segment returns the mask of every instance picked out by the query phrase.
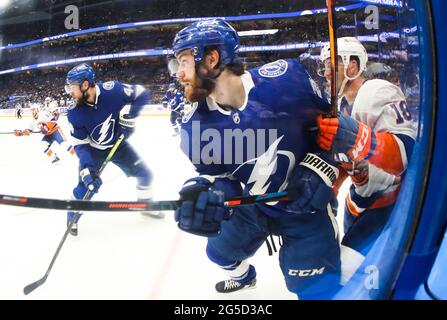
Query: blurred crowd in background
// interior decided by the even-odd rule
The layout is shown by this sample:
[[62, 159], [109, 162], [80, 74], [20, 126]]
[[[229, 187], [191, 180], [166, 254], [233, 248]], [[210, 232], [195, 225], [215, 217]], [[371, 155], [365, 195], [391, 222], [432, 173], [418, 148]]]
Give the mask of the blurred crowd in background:
[[[0, 12], [0, 35], [1, 45], [15, 44], [74, 31], [64, 29], [64, 21], [67, 16], [64, 10], [67, 5], [79, 6], [79, 30], [130, 22], [208, 16], [237, 16], [292, 12], [326, 7], [325, 0], [294, 1], [285, 0], [253, 2], [234, 0], [205, 2], [201, 1], [159, 0], [147, 1], [128, 0], [100, 1], [71, 1], [40, 0], [32, 2], [25, 1]], [[150, 49], [169, 49], [174, 35], [184, 24], [162, 24], [121, 30], [117, 29], [60, 39], [14, 49], [0, 50], [0, 71], [23, 66], [66, 59]], [[253, 67], [282, 58], [293, 58], [302, 60], [315, 77], [318, 66], [319, 47], [315, 47], [316, 42], [327, 41], [327, 18], [325, 13], [295, 17], [240, 21], [232, 23], [238, 31], [278, 30], [273, 34], [264, 34], [241, 37], [241, 46], [280, 45], [298, 43], [308, 44], [308, 48], [281, 51], [249, 52], [240, 54], [248, 67]], [[21, 104], [40, 103], [48, 96], [57, 101], [68, 99], [63, 89], [67, 71], [72, 68], [73, 64], [0, 75], [0, 108], [14, 108], [19, 99]], [[173, 81], [166, 67], [166, 56], [155, 56], [95, 61], [91, 62], [96, 71], [96, 78], [100, 82], [116, 79], [122, 82], [142, 84], [150, 90], [153, 103], [160, 103], [169, 83]], [[410, 94], [418, 84], [417, 72], [406, 67], [412, 48], [402, 47], [403, 42], [408, 43], [408, 39], [392, 38], [380, 42], [374, 41], [364, 43], [369, 53], [373, 54], [370, 59], [371, 63], [378, 62], [370, 71], [372, 77], [383, 77], [399, 85]], [[338, 36], [378, 35], [399, 30], [399, 21], [387, 18], [398, 15], [396, 8], [384, 8], [379, 30], [368, 30], [358, 21], [365, 18], [360, 10], [338, 13]], [[337, 5], [352, 5], [354, 1], [338, 1]]]

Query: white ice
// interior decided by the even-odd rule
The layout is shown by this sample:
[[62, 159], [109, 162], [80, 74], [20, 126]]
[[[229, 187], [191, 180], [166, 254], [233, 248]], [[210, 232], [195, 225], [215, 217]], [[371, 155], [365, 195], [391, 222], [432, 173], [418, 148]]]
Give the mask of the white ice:
[[[226, 279], [223, 272], [207, 259], [205, 252], [206, 239], [178, 231], [171, 211], [167, 211], [165, 220], [156, 220], [137, 213], [127, 212], [120, 213], [90, 212], [84, 214], [79, 223], [79, 236], [67, 239], [46, 282], [26, 297], [23, 293], [23, 287], [44, 275], [66, 227], [66, 215], [64, 211], [46, 210], [0, 205], [0, 299], [164, 299], [198, 299], [202, 300], [225, 299], [296, 299], [295, 295], [287, 291], [279, 265], [278, 254], [269, 257], [265, 244], [250, 261], [256, 266], [258, 275], [257, 288], [229, 294], [219, 294], [214, 289], [215, 282]], [[56, 166], [50, 164], [40, 147], [41, 134], [19, 137], [10, 134], [0, 134], [1, 155], [0, 160], [0, 193], [4, 194], [63, 199], [69, 199], [77, 180], [77, 159], [60, 150], [61, 163]], [[173, 137], [173, 132], [167, 116], [146, 116], [140, 118], [137, 129], [130, 141], [147, 163], [154, 175], [155, 200], [177, 199], [179, 190], [184, 180], [195, 175], [191, 165], [179, 148], [179, 136]], [[104, 183], [95, 200], [135, 200], [135, 180], [124, 176], [114, 164], [109, 164], [103, 174]], [[0, 133], [26, 127], [29, 117], [19, 120], [4, 116], [0, 121]], [[65, 116], [60, 121], [65, 134], [70, 135]]]

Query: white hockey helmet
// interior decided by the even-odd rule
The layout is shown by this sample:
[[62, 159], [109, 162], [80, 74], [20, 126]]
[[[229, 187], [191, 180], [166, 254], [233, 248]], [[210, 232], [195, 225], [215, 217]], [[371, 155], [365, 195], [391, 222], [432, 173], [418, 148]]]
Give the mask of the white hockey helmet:
[[[343, 37], [337, 39], [337, 53], [342, 59], [344, 67], [344, 73], [345, 77], [349, 80], [353, 80], [360, 76], [366, 69], [366, 67], [368, 60], [368, 56], [365, 48], [360, 41], [353, 37]], [[346, 71], [351, 58], [351, 57], [356, 56], [359, 60], [359, 71], [357, 75], [351, 78], [347, 77]], [[330, 46], [328, 42], [322, 49], [320, 55], [320, 60], [323, 64], [326, 59], [330, 58]]]
[[36, 103], [31, 103], [30, 108], [31, 113], [34, 118], [37, 119], [38, 114], [40, 109], [38, 104]]
[[53, 101], [48, 104], [50, 105], [47, 105], [47, 110], [51, 111], [49, 112], [54, 112], [58, 110], [58, 107], [56, 102], [54, 101]]

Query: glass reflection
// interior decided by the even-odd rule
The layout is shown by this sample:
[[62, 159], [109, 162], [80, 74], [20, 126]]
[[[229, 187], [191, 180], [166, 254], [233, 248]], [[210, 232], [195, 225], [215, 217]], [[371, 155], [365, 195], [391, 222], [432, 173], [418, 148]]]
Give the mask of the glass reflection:
[[[19, 117], [21, 113], [28, 117], [37, 108], [43, 108], [48, 97], [62, 115], [76, 104], [64, 90], [66, 74], [74, 65], [87, 61], [94, 68], [96, 77], [101, 82], [117, 79], [125, 83], [140, 83], [151, 92], [152, 103], [158, 106], [156, 112], [169, 114], [172, 134], [178, 138], [195, 111], [194, 103], [185, 98], [184, 81], [177, 79], [165, 66], [174, 36], [190, 22], [168, 20], [220, 15], [226, 17], [239, 34], [240, 42], [239, 59], [248, 71], [276, 61], [291, 59], [290, 64], [304, 64], [318, 97], [328, 103], [330, 83], [333, 79], [329, 62], [327, 16], [325, 12], [326, 1], [285, 1], [243, 2], [230, 0], [231, 6], [216, 2], [205, 7], [197, 1], [181, 2], [171, 6], [163, 1], [132, 1], [132, 6], [119, 1], [107, 8], [109, 14], [99, 14], [94, 7], [88, 15], [85, 9], [80, 11], [80, 29], [66, 29], [62, 5], [52, 5], [49, 19], [3, 24], [0, 28], [0, 106], [3, 113]], [[306, 125], [306, 148], [312, 144], [317, 152], [330, 154], [341, 173], [332, 187], [338, 200], [338, 241], [341, 246], [341, 268], [335, 267], [333, 272], [340, 275], [341, 287], [349, 281], [386, 226], [399, 194], [411, 156], [419, 124], [419, 46], [415, 12], [408, 0], [371, 4], [366, 1], [337, 1], [336, 23], [338, 40], [337, 83], [339, 120], [323, 117], [317, 122], [316, 113]], [[268, 178], [260, 188], [254, 188], [250, 175], [240, 178], [237, 196], [282, 191], [295, 184], [293, 174], [286, 172], [288, 183], [275, 185]], [[300, 262], [283, 268], [284, 277], [312, 278], [321, 289], [328, 284], [318, 280], [320, 266]], [[250, 254], [240, 259], [230, 259], [234, 267], [229, 278], [246, 286], [253, 278], [254, 267], [244, 259], [257, 250], [249, 250]], [[265, 118], [272, 117], [271, 123], [285, 120], [279, 115], [272, 116], [266, 100], [272, 104], [294, 98], [286, 92], [274, 98], [267, 96], [254, 107]], [[284, 236], [281, 231], [273, 231], [261, 208], [285, 208], [288, 204], [256, 205], [265, 222], [261, 244], [269, 234]], [[269, 123], [253, 129], [287, 129], [282, 134], [297, 135], [304, 115], [296, 116], [296, 128], [275, 128]], [[297, 251], [309, 250], [308, 262], [313, 258], [311, 245], [293, 244]], [[246, 157], [245, 151], [231, 150], [244, 153], [243, 161], [234, 168], [225, 168], [234, 175], [241, 164], [253, 160]], [[209, 258], [220, 266], [226, 265], [226, 258], [215, 255]], [[241, 149], [261, 145], [256, 135], [252, 143], [242, 142]], [[121, 27], [120, 24], [155, 20], [162, 22]], [[275, 140], [264, 137], [262, 150], [268, 150]], [[28, 129], [22, 121], [16, 127], [4, 126], [5, 130]], [[304, 158], [304, 154], [295, 153], [295, 168]], [[99, 31], [86, 32], [89, 28], [119, 25]], [[13, 11], [0, 12], [6, 17], [20, 16]], [[234, 114], [236, 108], [223, 106], [223, 112]], [[283, 68], [281, 62], [263, 68], [269, 72], [270, 67]], [[212, 151], [206, 161], [216, 161], [217, 155]], [[27, 42], [57, 35], [62, 36], [26, 44]], [[335, 201], [327, 201], [320, 206], [332, 205], [336, 214]], [[293, 126], [291, 118], [279, 123]], [[274, 217], [280, 225], [289, 223]], [[86, 31], [78, 35], [68, 35], [77, 31]], [[39, 9], [48, 9], [46, 1]], [[243, 275], [252, 277], [244, 282]], [[293, 285], [288, 288], [297, 293]], [[18, 27], [25, 32], [16, 32]], [[269, 263], [278, 263], [274, 258]]]

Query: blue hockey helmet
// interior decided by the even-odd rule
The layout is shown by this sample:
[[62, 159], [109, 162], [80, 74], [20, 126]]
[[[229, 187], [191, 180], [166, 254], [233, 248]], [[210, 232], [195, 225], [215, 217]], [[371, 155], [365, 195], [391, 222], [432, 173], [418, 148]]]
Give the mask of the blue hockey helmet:
[[70, 93], [71, 89], [70, 90], [69, 85], [75, 83], [81, 85], [85, 79], [86, 80], [88, 81], [91, 86], [95, 83], [95, 76], [93, 68], [88, 64], [87, 63], [83, 63], [83, 64], [78, 65], [70, 70], [67, 75], [66, 80], [66, 84], [65, 88], [67, 93]]
[[169, 89], [174, 88], [175, 90], [176, 86], [175, 83], [170, 83], [168, 87]]
[[200, 62], [204, 56], [205, 48], [209, 46], [216, 46], [220, 52], [220, 62], [225, 65], [233, 62], [237, 57], [237, 53], [240, 43], [239, 37], [235, 29], [225, 21], [221, 19], [209, 19], [207, 20], [198, 21], [184, 28], [177, 33], [173, 41], [172, 48], [175, 56], [180, 52], [186, 49], [190, 49], [194, 57], [196, 63]]

